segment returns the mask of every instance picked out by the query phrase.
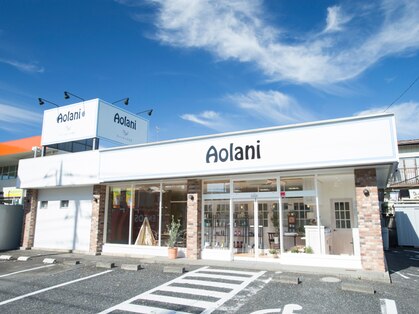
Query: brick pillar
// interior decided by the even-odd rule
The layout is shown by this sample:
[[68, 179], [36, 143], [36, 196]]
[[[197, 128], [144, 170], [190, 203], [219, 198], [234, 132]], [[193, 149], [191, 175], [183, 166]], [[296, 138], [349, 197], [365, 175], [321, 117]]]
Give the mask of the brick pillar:
[[93, 189], [92, 212], [91, 224], [90, 239], [89, 253], [94, 254], [101, 254], [102, 248], [104, 237], [104, 224], [105, 212], [106, 190], [106, 186], [102, 185], [94, 185]]
[[202, 195], [201, 186], [201, 180], [188, 180], [187, 185], [187, 248], [187, 258], [196, 260], [200, 258], [201, 248], [201, 219], [202, 215], [201, 210]]
[[34, 240], [36, 220], [37, 209], [38, 197], [38, 190], [34, 189], [28, 189], [26, 192], [26, 196], [24, 200], [23, 208], [24, 210], [23, 221], [22, 232], [21, 249], [28, 249], [32, 248], [34, 244]]
[[363, 269], [380, 272], [386, 272], [381, 230], [380, 212], [376, 173], [375, 169], [357, 169], [355, 172], [356, 200], [358, 215], [358, 224], [360, 240], [360, 247], [361, 261]]

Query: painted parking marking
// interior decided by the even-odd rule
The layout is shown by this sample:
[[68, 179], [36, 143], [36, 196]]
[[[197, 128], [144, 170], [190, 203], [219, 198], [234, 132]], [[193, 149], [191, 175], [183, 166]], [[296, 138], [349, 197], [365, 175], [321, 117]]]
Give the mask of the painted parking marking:
[[[292, 314], [297, 312], [293, 312], [302, 310], [302, 307], [300, 305], [296, 304], [288, 304], [284, 306], [284, 308], [282, 314]], [[281, 313], [281, 308], [276, 308], [278, 309], [266, 309], [253, 312], [250, 314], [266, 314], [277, 313]]]
[[[161, 285], [105, 310], [101, 314], [109, 313], [117, 310], [128, 311], [138, 313], [156, 313], [160, 314], [179, 313], [187, 313], [171, 310], [170, 306], [184, 306], [202, 309], [202, 314], [207, 314], [211, 313], [246, 287], [252, 282], [264, 274], [265, 271], [256, 272], [236, 271], [205, 267], [196, 270], [192, 271]], [[194, 299], [193, 296], [197, 297], [202, 296], [210, 297], [217, 300], [213, 301]], [[147, 305], [147, 301], [165, 303], [164, 307], [159, 307], [152, 304]], [[146, 304], [132, 304], [136, 301], [141, 301]], [[216, 291], [214, 287], [223, 289], [225, 291]], [[164, 294], [164, 292], [168, 292], [173, 295]], [[163, 294], [158, 293], [163, 291]]]
[[[0, 302], [0, 306], [20, 300], [25, 298], [45, 292], [51, 290], [65, 286], [75, 283], [93, 278], [99, 276], [103, 275], [107, 273], [112, 272], [112, 270], [108, 270], [106, 271], [85, 277], [66, 282], [56, 285], [42, 289], [36, 291], [17, 297]], [[54, 266], [52, 265], [47, 265], [50, 266]]]
[[397, 271], [394, 271], [394, 273], [398, 274], [400, 276], [405, 279], [410, 279], [410, 277], [404, 275]]
[[398, 314], [397, 309], [395, 301], [390, 299], [380, 299], [380, 303], [381, 311], [382, 314]]
[[419, 277], [419, 275], [415, 274], [407, 273], [407, 275], [415, 277]]
[[32, 268], [23, 270], [10, 273], [6, 274], [0, 275], [0, 278], [10, 276], [17, 274], [31, 271], [44, 268], [55, 266], [56, 265], [51, 264], [50, 265], [46, 265]]

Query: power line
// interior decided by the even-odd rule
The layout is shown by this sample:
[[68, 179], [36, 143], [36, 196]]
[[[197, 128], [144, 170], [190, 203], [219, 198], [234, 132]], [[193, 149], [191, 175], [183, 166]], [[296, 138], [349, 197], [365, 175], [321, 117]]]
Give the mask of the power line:
[[384, 111], [385, 112], [395, 103], [412, 87], [419, 79], [419, 75], [409, 86], [409, 87], [398, 96]]

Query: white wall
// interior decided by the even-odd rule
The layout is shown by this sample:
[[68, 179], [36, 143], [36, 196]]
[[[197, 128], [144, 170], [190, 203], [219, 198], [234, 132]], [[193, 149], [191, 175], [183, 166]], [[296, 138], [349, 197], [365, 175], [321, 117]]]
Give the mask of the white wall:
[[[396, 162], [398, 157], [397, 141], [395, 131], [394, 116], [390, 115], [375, 116], [326, 121], [281, 127], [223, 134], [212, 136], [186, 139], [135, 146], [115, 148], [101, 151], [100, 160], [100, 179], [104, 181], [163, 178], [227, 174], [234, 174], [254, 172], [291, 170], [378, 164], [390, 164]], [[259, 148], [259, 158], [243, 160], [232, 158], [240, 148], [244, 149], [248, 144]], [[222, 158], [215, 162], [213, 156], [207, 161], [208, 152], [213, 152], [210, 147], [215, 147], [218, 153], [223, 150]]]
[[397, 230], [398, 244], [402, 246], [410, 246], [419, 247], [419, 204], [395, 204], [396, 218], [396, 224]]
[[[34, 244], [34, 248], [62, 249], [80, 251], [89, 251], [92, 208], [93, 187], [91, 186], [73, 188], [57, 189], [39, 190]], [[60, 200], [69, 200], [69, 208], [60, 208]], [[48, 209], [43, 209], [39, 208], [41, 201], [48, 201]]]
[[353, 208], [353, 224], [356, 220], [355, 195], [355, 181], [354, 174], [337, 174], [335, 175], [329, 175], [325, 176], [319, 175], [318, 180], [320, 215], [320, 221], [322, 226], [332, 227], [332, 207], [331, 200], [340, 199], [351, 199]]
[[83, 185], [87, 185], [99, 183], [98, 177], [99, 175], [99, 150], [75, 153], [62, 154], [22, 160], [19, 161], [18, 176], [18, 187], [23, 188], [38, 188]]

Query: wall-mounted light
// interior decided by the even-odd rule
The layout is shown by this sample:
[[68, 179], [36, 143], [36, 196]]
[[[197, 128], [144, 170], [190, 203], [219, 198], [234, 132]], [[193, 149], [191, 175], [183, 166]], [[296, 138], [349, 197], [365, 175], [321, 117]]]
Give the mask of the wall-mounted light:
[[122, 102], [126, 105], [128, 105], [129, 101], [129, 100], [128, 96], [127, 98], [125, 98], [112, 102], [112, 104], [119, 103], [117, 102], [124, 101]]
[[150, 109], [146, 110], [136, 113], [137, 114], [147, 113], [149, 117], [150, 116], [151, 116], [153, 112], [154, 109]]
[[70, 97], [70, 95], [79, 99], [83, 101], [84, 101], [86, 100], [78, 96], [67, 91], [64, 91], [64, 99], [69, 99]]
[[97, 203], [98, 203], [98, 197], [94, 196], [93, 199], [94, 202]]
[[193, 195], [189, 195], [189, 199], [192, 201], [194, 201], [194, 196]]
[[370, 195], [370, 192], [366, 187], [363, 191], [364, 196], [367, 197]]
[[45, 105], [43, 104], [47, 103], [51, 104], [57, 107], [61, 107], [60, 106], [52, 102], [42, 98], [38, 98], [38, 102], [40, 106]]

